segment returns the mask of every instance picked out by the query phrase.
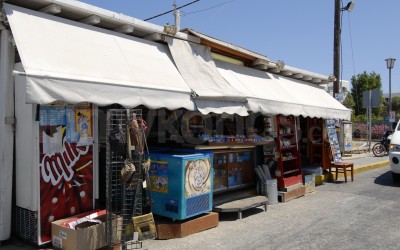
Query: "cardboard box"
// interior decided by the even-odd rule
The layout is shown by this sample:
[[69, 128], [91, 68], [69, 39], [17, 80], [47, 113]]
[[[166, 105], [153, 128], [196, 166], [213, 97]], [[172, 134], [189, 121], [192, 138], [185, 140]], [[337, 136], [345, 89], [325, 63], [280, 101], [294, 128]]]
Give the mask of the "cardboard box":
[[[59, 220], [52, 222], [52, 244], [55, 249], [77, 250], [98, 249], [107, 246], [107, 236], [106, 227], [107, 215], [105, 214], [93, 219], [101, 221], [101, 223], [97, 224], [93, 222], [86, 221], [77, 225], [75, 229], [72, 229], [64, 225], [66, 221], [71, 221], [71, 218], [67, 218]], [[113, 220], [112, 227], [113, 237], [112, 242], [119, 242], [122, 228], [122, 217], [117, 217]]]

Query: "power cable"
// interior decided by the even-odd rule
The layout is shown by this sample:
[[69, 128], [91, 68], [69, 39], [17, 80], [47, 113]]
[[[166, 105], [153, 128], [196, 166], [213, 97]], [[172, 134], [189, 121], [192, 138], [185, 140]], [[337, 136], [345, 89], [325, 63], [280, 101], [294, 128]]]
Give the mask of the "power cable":
[[[350, 16], [348, 13], [348, 18], [349, 34], [350, 39], [351, 53], [352, 57], [353, 71], [353, 75], [355, 78], [356, 73], [355, 72], [355, 66], [354, 53], [352, 39], [352, 33], [350, 20]], [[356, 101], [357, 113], [359, 113], [358, 97], [355, 101]], [[358, 90], [359, 89], [355, 88], [356, 96], [358, 96]]]
[[[352, 57], [353, 71], [353, 76], [355, 76], [355, 69], [354, 56], [353, 49], [351, 32], [350, 17], [349, 12], [348, 14], [348, 21], [350, 33], [350, 41]], [[340, 67], [341, 69], [340, 74], [340, 78], [342, 81], [343, 73], [343, 57], [342, 46], [342, 42], [340, 39]], [[358, 90], [357, 86], [353, 86], [353, 87], [355, 91], [356, 99], [355, 97], [355, 102], [357, 110], [357, 114], [359, 114], [359, 109]], [[340, 22], [340, 34], [341, 32], [342, 21], [343, 15], [343, 11], [341, 11]], [[343, 6], [343, 1], [341, 1], [341, 6]]]
[[231, 2], [236, 1], [234, 0], [228, 0], [230, 1], [226, 1], [222, 3], [209, 7], [208, 8], [196, 11], [185, 13], [183, 14], [186, 15], [193, 14], [202, 12], [218, 7], [222, 5], [224, 5]]
[[193, 1], [189, 3], [173, 9], [171, 10], [157, 15], [146, 19], [143, 20], [146, 21], [147, 21], [161, 16], [172, 12], [178, 9], [180, 9], [187, 6], [199, 1], [201, 0], [196, 0], [194, 1]]
[[353, 69], [353, 75], [355, 75], [355, 63], [353, 50], [352, 37], [351, 25], [350, 20], [350, 15], [348, 15], [348, 22], [350, 39], [351, 51], [352, 55]]

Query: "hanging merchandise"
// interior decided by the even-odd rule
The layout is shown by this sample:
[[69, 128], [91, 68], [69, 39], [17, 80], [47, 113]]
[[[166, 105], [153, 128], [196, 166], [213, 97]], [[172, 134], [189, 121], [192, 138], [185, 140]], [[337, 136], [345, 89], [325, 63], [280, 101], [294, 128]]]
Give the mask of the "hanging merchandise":
[[[143, 186], [142, 159], [143, 155], [136, 151], [137, 147], [133, 148], [134, 141], [130, 142], [131, 128], [131, 124], [137, 124], [135, 135], [139, 137], [144, 135], [141, 131], [140, 123], [137, 119], [142, 114], [140, 109], [108, 109], [107, 112], [106, 140], [106, 198], [107, 220], [107, 243], [109, 247], [119, 246], [123, 249], [131, 249], [136, 248], [140, 244], [135, 237], [132, 216], [138, 216], [143, 214], [142, 207], [143, 192], [142, 191]], [[116, 215], [122, 219], [116, 222], [113, 219]], [[112, 236], [117, 234], [117, 238]]]
[[134, 164], [128, 159], [126, 159], [121, 170], [121, 179], [125, 182], [127, 182], [131, 179], [132, 175], [136, 170], [136, 168]]
[[126, 152], [125, 143], [125, 134], [122, 127], [122, 124], [118, 123], [116, 124], [115, 124], [111, 131], [109, 135], [109, 140], [110, 148], [113, 154], [116, 155], [122, 155]]
[[[126, 148], [127, 150], [127, 155], [121, 170], [121, 178], [124, 182], [128, 182], [131, 178], [133, 173], [136, 171], [136, 167], [135, 166], [132, 162], [132, 158], [131, 153], [132, 155], [132, 151], [131, 146], [132, 148], [131, 140], [131, 136], [127, 136], [127, 144]], [[129, 123], [130, 125], [126, 128], [130, 130], [131, 125], [133, 120], [131, 122], [130, 120], [129, 108], [128, 110], [127, 108], [126, 113], [127, 117], [127, 121], [130, 121]]]
[[151, 163], [151, 159], [150, 158], [148, 146], [145, 133], [146, 133], [147, 127], [147, 125], [145, 121], [140, 117], [138, 117], [138, 120], [142, 129], [142, 136], [144, 144], [145, 148], [146, 146], [147, 157], [148, 157], [147, 159], [143, 161], [142, 166], [143, 174], [144, 172], [147, 176], [150, 168]]
[[142, 132], [140, 128], [137, 120], [136, 117], [133, 117], [130, 122], [129, 130], [130, 134], [130, 139], [134, 146], [135, 146], [135, 150], [138, 154], [142, 155], [143, 153], [143, 137], [141, 132]]
[[[138, 240], [141, 241], [150, 239], [154, 239], [157, 237], [157, 233], [154, 218], [152, 212], [152, 205], [151, 190], [145, 193], [148, 195], [148, 201], [149, 213], [137, 216], [132, 216], [132, 220], [134, 227], [134, 231], [138, 233]], [[142, 164], [143, 179], [144, 179], [146, 184], [144, 188], [150, 185], [149, 175], [149, 171], [151, 163], [146, 137], [144, 136], [145, 124], [142, 119], [138, 119], [141, 125], [138, 131], [140, 133], [138, 137], [144, 140], [141, 140], [145, 146], [147, 155], [149, 158], [143, 161]]]

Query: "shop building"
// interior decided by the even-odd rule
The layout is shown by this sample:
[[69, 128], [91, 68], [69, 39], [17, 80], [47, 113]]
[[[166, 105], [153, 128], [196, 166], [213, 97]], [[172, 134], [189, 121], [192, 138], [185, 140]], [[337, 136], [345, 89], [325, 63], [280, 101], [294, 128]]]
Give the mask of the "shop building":
[[[318, 84], [329, 83], [329, 77], [298, 69], [189, 29], [174, 34], [166, 33], [162, 27], [75, 1], [59, 0], [42, 0], [28, 1], [10, 0], [2, 2], [0, 81], [1, 118], [1, 158], [0, 189], [2, 200], [0, 212], [0, 241], [10, 238], [12, 224], [20, 237], [40, 245], [51, 240], [51, 222], [98, 208], [105, 208], [114, 193], [110, 193], [110, 170], [117, 158], [118, 146], [111, 145], [111, 137], [129, 132], [126, 128], [133, 116], [147, 123], [148, 130], [144, 131], [149, 151], [135, 147], [135, 156], [143, 157], [138, 163], [149, 155], [157, 165], [150, 169], [150, 181], [161, 185], [153, 188], [153, 199], [174, 201], [159, 205], [167, 207], [169, 212], [176, 212], [175, 203], [178, 199], [168, 192], [177, 181], [168, 186], [168, 179], [176, 178], [165, 173], [178, 154], [183, 167], [182, 178], [194, 178], [184, 167], [203, 161], [204, 165], [192, 167], [206, 171], [198, 174], [203, 182], [184, 189], [180, 199], [196, 201], [196, 205], [184, 205], [192, 209], [201, 209], [188, 214], [180, 214], [177, 219], [187, 218], [211, 207], [217, 198], [221, 201], [240, 192], [259, 193], [259, 181], [256, 174], [258, 165], [268, 165], [272, 178], [277, 178], [279, 190], [302, 183], [302, 167], [323, 167], [325, 119], [350, 120], [350, 111], [324, 91]], [[121, 134], [112, 134], [114, 129], [119, 127]], [[15, 205], [11, 200], [14, 191]], [[130, 192], [124, 192], [124, 200]], [[206, 207], [202, 206], [205, 202], [211, 203]], [[16, 223], [11, 222], [12, 213]]]

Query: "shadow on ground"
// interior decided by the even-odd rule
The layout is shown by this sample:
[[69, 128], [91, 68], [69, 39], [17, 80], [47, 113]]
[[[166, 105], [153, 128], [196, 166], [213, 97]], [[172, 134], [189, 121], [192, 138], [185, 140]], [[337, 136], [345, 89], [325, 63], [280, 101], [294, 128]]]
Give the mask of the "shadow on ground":
[[[238, 213], [239, 212], [222, 212], [224, 213], [219, 213], [219, 220], [222, 221], [232, 221], [239, 220]], [[247, 217], [260, 213], [264, 212], [264, 209], [262, 208], [252, 208], [242, 211], [242, 219], [244, 219]]]
[[376, 184], [384, 186], [399, 187], [400, 187], [400, 182], [394, 182], [393, 180], [391, 171], [387, 171], [387, 172], [377, 177], [376, 178], [374, 182]]

